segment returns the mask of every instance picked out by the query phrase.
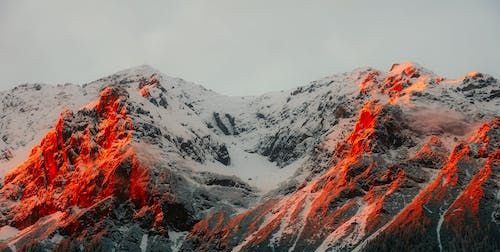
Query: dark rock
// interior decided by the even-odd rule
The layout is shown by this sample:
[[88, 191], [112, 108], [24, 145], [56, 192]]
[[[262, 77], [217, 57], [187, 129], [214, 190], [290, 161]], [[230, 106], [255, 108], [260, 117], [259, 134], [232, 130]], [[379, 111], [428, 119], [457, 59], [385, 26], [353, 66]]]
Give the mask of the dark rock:
[[216, 151], [217, 157], [216, 155], [216, 160], [220, 162], [225, 165], [229, 165], [230, 163], [230, 158], [229, 153], [225, 145], [220, 145], [218, 149]]
[[236, 127], [235, 118], [229, 114], [226, 113], [225, 116], [228, 120], [231, 126], [233, 133], [233, 135], [237, 135], [239, 134], [237, 129]]
[[266, 118], [264, 114], [258, 112], [257, 114], [256, 112], [256, 117], [260, 119], [265, 119]]
[[219, 115], [219, 113], [215, 112], [213, 114], [214, 119], [216, 123], [216, 124], [219, 128], [225, 135], [229, 135], [231, 134], [224, 123], [222, 121]]

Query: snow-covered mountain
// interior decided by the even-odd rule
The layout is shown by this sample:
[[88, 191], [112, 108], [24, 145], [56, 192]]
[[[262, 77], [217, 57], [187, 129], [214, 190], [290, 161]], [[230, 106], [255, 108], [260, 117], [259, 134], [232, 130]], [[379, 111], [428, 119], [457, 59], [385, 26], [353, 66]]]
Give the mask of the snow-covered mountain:
[[0, 249], [8, 251], [352, 251], [442, 250], [447, 251], [478, 249], [484, 251], [500, 249], [500, 143], [500, 83], [492, 77], [481, 73], [471, 73], [455, 81], [439, 76], [414, 63], [394, 64], [388, 72], [365, 68], [311, 82], [308, 86], [251, 97], [228, 97], [181, 79], [167, 76], [148, 66], [132, 68], [84, 85], [61, 85], [27, 84], [0, 93], [0, 173], [3, 179], [0, 191]]

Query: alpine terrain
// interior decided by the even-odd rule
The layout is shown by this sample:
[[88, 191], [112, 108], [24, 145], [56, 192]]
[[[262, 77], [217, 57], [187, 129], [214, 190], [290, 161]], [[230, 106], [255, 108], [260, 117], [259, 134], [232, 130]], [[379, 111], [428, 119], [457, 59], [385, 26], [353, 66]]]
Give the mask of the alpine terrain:
[[125, 70], [84, 85], [62, 84], [55, 86], [43, 84], [25, 84], [0, 93], [0, 251], [392, 251], [500, 251], [500, 82], [487, 74], [472, 72], [459, 79], [442, 77], [414, 63], [395, 64], [387, 71], [365, 68], [327, 77], [295, 89], [248, 97], [232, 97], [219, 94], [183, 79], [170, 77], [146, 65]]

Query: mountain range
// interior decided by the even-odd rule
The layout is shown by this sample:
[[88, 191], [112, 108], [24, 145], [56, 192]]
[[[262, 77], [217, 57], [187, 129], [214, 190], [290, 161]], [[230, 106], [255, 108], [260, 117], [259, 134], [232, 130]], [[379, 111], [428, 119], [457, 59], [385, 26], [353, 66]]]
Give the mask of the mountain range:
[[394, 64], [388, 71], [365, 68], [326, 77], [295, 89], [254, 96], [225, 96], [188, 81], [168, 76], [146, 65], [128, 69], [83, 85], [67, 84], [23, 84], [0, 94], [0, 251], [420, 251], [499, 251], [500, 244], [500, 82], [488, 74], [472, 72], [458, 79], [450, 79], [436, 74], [415, 63]]

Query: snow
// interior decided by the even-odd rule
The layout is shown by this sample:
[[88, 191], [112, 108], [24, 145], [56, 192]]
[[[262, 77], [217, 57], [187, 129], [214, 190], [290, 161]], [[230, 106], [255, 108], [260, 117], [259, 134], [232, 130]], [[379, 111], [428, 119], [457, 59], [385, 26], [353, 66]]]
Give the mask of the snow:
[[14, 157], [8, 160], [0, 160], [0, 178], [3, 178], [8, 172], [9, 171], [14, 168], [29, 157], [29, 153], [31, 152], [32, 147], [40, 141], [42, 137], [42, 133], [38, 135], [33, 138], [38, 140], [31, 141], [33, 142], [28, 144], [27, 144], [16, 149], [12, 151], [11, 152], [13, 156]]
[[447, 211], [448, 210], [443, 211], [441, 207], [440, 209], [439, 216], [439, 220], [437, 226], [436, 225], [436, 230], [438, 245], [440, 251], [443, 251], [443, 248], [441, 240], [441, 228], [444, 221], [444, 217]]
[[351, 245], [356, 244], [362, 240], [365, 236], [365, 232], [366, 226], [369, 216], [374, 210], [376, 208], [375, 203], [369, 204], [364, 203], [366, 202], [357, 202], [360, 206], [357, 213], [352, 217], [346, 221], [332, 232], [322, 243], [316, 250], [316, 252], [321, 252], [333, 248], [336, 250], [346, 249], [345, 248]]
[[15, 236], [19, 233], [19, 230], [14, 227], [7, 225], [6, 225], [0, 228], [0, 242], [6, 241]]
[[[370, 241], [374, 239], [379, 235], [385, 231], [398, 217], [398, 214], [396, 214], [387, 222], [381, 227], [377, 230], [368, 236], [364, 238], [364, 240], [359, 243], [356, 247], [352, 249], [352, 252], [359, 252], [363, 250], [364, 248], [368, 243]], [[419, 190], [416, 195], [418, 195], [425, 191], [426, 186], [422, 186]], [[400, 213], [405, 211], [406, 209], [410, 207], [411, 206], [405, 204], [404, 208], [400, 210]], [[431, 181], [434, 179], [432, 177]]]
[[[293, 244], [289, 249], [288, 251], [291, 252], [293, 252], [303, 232], [306, 225], [306, 216], [308, 216], [312, 205], [312, 200], [313, 196], [311, 195], [307, 196], [304, 197], [306, 197], [306, 201], [304, 206], [300, 214], [301, 224], [300, 228], [297, 234], [297, 236]], [[289, 230], [288, 232], [293, 232], [293, 230]]]
[[[91, 106], [101, 88], [105, 85], [127, 79], [133, 81], [127, 87], [131, 102], [150, 112], [148, 116], [133, 118], [139, 122], [151, 123], [161, 129], [163, 135], [190, 140], [209, 137], [213, 143], [226, 146], [231, 160], [230, 165], [226, 166], [215, 160], [208, 153], [205, 161], [197, 162], [181, 156], [178, 150], [165, 140], [156, 146], [142, 142], [135, 143], [141, 159], [174, 164], [168, 167], [189, 179], [197, 172], [209, 172], [230, 176], [235, 176], [256, 189], [261, 196], [279, 187], [282, 183], [292, 179], [300, 180], [306, 177], [307, 169], [302, 169], [308, 164], [312, 147], [319, 146], [326, 152], [333, 152], [340, 139], [344, 139], [355, 122], [355, 114], [363, 102], [353, 98], [359, 94], [359, 82], [371, 69], [358, 69], [350, 73], [329, 76], [293, 90], [269, 93], [259, 96], [231, 97], [218, 94], [194, 83], [164, 75], [146, 65], [122, 71], [83, 86], [76, 85], [42, 86], [31, 85], [21, 86], [10, 91], [0, 92], [0, 151], [7, 149], [13, 153], [13, 158], [0, 161], [0, 178], [28, 157], [32, 147], [39, 142], [45, 134], [55, 123], [60, 113], [67, 109], [74, 111]], [[446, 146], [453, 146], [452, 139], [456, 136], [461, 136], [461, 131], [449, 131], [456, 128], [466, 131], [471, 125], [472, 117], [479, 113], [498, 115], [498, 102], [477, 101], [473, 104], [455, 88], [464, 80], [445, 80], [439, 85], [431, 85], [428, 81], [434, 74], [413, 63], [405, 63], [394, 66], [386, 76], [400, 75], [412, 66], [425, 74], [410, 86], [400, 99], [404, 101], [401, 107], [410, 117], [412, 125], [428, 133], [445, 131], [443, 140]], [[344, 223], [323, 242], [318, 251], [337, 246], [341, 247], [348, 243], [357, 244], [361, 242], [355, 250], [361, 249], [367, 241], [373, 238], [388, 226], [391, 221], [366, 238], [364, 231], [368, 213], [372, 210], [372, 206], [360, 203], [361, 207], [356, 215]], [[282, 167], [259, 153], [259, 144], [280, 132], [289, 132], [290, 136], [299, 135], [308, 136], [298, 158]], [[297, 232], [297, 238], [290, 251], [294, 249], [302, 232], [302, 227], [291, 227], [289, 217], [293, 208], [301, 208], [299, 223], [304, 224], [315, 195], [309, 192], [297, 193], [305, 202], [303, 206], [285, 197], [277, 208], [288, 207], [278, 230], [271, 238], [271, 243], [277, 244], [284, 234]], [[166, 90], [168, 106], [164, 108], [153, 104], [138, 92], [138, 78], [155, 76]], [[214, 124], [213, 112], [234, 116], [238, 126], [247, 130], [236, 135], [224, 135]], [[336, 119], [330, 114], [335, 107], [328, 107], [326, 112], [318, 110], [330, 99], [333, 105], [343, 104], [354, 113], [349, 117]], [[29, 228], [20, 231], [10, 226], [5, 226], [0, 229], [0, 241], [10, 239], [30, 231]], [[169, 231], [173, 251], [178, 251], [187, 233]], [[149, 237], [144, 233], [140, 243], [141, 251], [146, 251]], [[441, 212], [439, 222], [436, 228], [438, 241], [440, 244], [440, 229], [445, 212]], [[150, 88], [151, 96], [156, 97], [161, 93], [158, 88]], [[62, 237], [58, 233], [51, 238], [56, 244]], [[354, 224], [356, 230], [348, 234], [344, 233]], [[269, 215], [262, 227], [277, 215]], [[324, 126], [319, 124], [323, 118], [327, 121]], [[426, 94], [421, 96], [414, 96], [414, 92]], [[456, 121], [465, 122], [457, 127]], [[258, 118], [257, 113], [262, 114], [265, 118]], [[282, 202], [291, 202], [291, 207]], [[214, 127], [206, 127], [210, 122]]]
[[424, 204], [423, 203], [422, 207], [431, 214], [434, 213]]
[[[273, 250], [275, 245], [279, 244], [279, 240], [280, 240], [283, 234], [283, 232], [288, 222], [282, 220], [278, 229], [278, 231], [273, 234], [270, 239], [270, 245]], [[291, 215], [291, 211], [287, 211], [285, 218], [285, 219], [289, 219]]]
[[404, 62], [402, 63], [394, 64], [391, 68], [388, 74], [390, 76], [397, 75], [401, 75], [406, 69], [413, 68], [417, 68], [421, 69], [423, 68], [419, 65], [413, 62]]
[[274, 163], [268, 161], [266, 157], [260, 155], [255, 153], [251, 153], [244, 151], [241, 147], [236, 144], [232, 144], [228, 149], [231, 159], [231, 163], [229, 166], [225, 166], [219, 163], [213, 163], [196, 167], [200, 171], [207, 171], [225, 175], [240, 177], [245, 182], [254, 187], [259, 189], [262, 194], [266, 193], [277, 188], [279, 184], [291, 177], [304, 160], [299, 160], [285, 167], [281, 168]]
[[[5, 137], [7, 148], [12, 152], [14, 157], [9, 160], [0, 160], [0, 179], [11, 169], [27, 158], [33, 146], [39, 142], [49, 129], [53, 127], [60, 113], [68, 109], [73, 110], [77, 109], [88, 102], [94, 97], [90, 95], [84, 95], [84, 91], [81, 86], [71, 84], [54, 86], [42, 84], [26, 84], [14, 88], [8, 91], [0, 92], [0, 138]], [[3, 148], [0, 143], [0, 151]]]
[[184, 232], [168, 231], [168, 235], [170, 240], [172, 243], [171, 247], [172, 251], [172, 252], [176, 252], [180, 251], [180, 249], [185, 238], [188, 234], [188, 232]]
[[[10, 248], [14, 248], [11, 250], [15, 251], [17, 243], [25, 244], [24, 243], [38, 237], [45, 237], [49, 235], [54, 232], [58, 228], [64, 213], [59, 211], [44, 217], [40, 219], [34, 224], [19, 231], [14, 230], [9, 228], [7, 228], [11, 230], [7, 233], [11, 234], [16, 233], [11, 237], [10, 237], [5, 240]], [[60, 237], [55, 237], [56, 241]]]
[[17, 250], [15, 245], [11, 244], [8, 245], [8, 247], [13, 251], [11, 252], [16, 252]]
[[59, 244], [64, 238], [63, 236], [58, 233], [57, 233], [51, 238], [51, 242], [55, 244]]
[[141, 252], [146, 252], [147, 247], [148, 243], [148, 234], [143, 234], [142, 238], [141, 239], [140, 246]]

